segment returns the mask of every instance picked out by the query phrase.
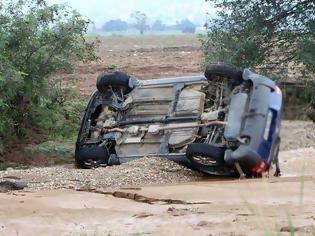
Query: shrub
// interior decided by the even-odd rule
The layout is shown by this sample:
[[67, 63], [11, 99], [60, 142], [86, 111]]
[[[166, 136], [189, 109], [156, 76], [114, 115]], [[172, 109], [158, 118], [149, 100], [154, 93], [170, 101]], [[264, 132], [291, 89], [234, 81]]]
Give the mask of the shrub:
[[[58, 71], [68, 71], [72, 69], [75, 62], [82, 61], [96, 60], [95, 49], [95, 43], [90, 43], [86, 41], [85, 35], [88, 29], [89, 21], [75, 11], [65, 5], [48, 5], [45, 0], [19, 0], [0, 3], [0, 117], [0, 139], [7, 143], [15, 138], [23, 137], [27, 129], [33, 126], [45, 127], [63, 130], [63, 132], [67, 132], [66, 123], [71, 131], [74, 127], [70, 125], [74, 110], [67, 105], [63, 108], [57, 106], [58, 101], [51, 91], [53, 88], [49, 82], [49, 76]], [[59, 118], [60, 114], [65, 114], [69, 112], [67, 117], [71, 117], [69, 121]], [[66, 121], [63, 125], [60, 123]]]
[[272, 0], [268, 1], [260, 0], [253, 0], [249, 1], [245, 0], [206, 0], [212, 2], [217, 9], [217, 17], [209, 21], [207, 25], [208, 31], [208, 37], [203, 40], [203, 45], [205, 57], [207, 62], [212, 62], [223, 61], [235, 64], [241, 67], [252, 67], [258, 70], [271, 72], [277, 77], [286, 80], [290, 73], [298, 73], [300, 78], [309, 79], [314, 78], [315, 66], [315, 44], [314, 39], [315, 33], [315, 7], [314, 0], [303, 0], [299, 1], [291, 0], [286, 1], [280, 0]]

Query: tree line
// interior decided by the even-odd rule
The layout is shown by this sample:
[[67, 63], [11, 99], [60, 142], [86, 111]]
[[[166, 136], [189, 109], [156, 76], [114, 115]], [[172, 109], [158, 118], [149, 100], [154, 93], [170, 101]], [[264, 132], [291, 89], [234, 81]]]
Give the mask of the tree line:
[[137, 12], [132, 13], [130, 17], [133, 23], [129, 23], [120, 19], [116, 19], [110, 20], [104, 23], [104, 24], [100, 29], [100, 31], [111, 32], [119, 31], [123, 32], [132, 29], [137, 29], [140, 34], [144, 34], [144, 32], [148, 30], [157, 31], [164, 31], [177, 30], [183, 33], [195, 33], [197, 25], [188, 19], [187, 18], [177, 22], [174, 24], [164, 24], [161, 20], [157, 20], [150, 26], [148, 22], [148, 17], [146, 14], [139, 11], [135, 11]]

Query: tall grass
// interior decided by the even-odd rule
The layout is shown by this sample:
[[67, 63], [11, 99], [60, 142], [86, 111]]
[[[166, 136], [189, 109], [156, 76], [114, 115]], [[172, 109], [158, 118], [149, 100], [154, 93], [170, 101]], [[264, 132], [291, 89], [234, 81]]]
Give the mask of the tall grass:
[[[273, 229], [269, 227], [266, 223], [265, 217], [258, 211], [258, 209], [253, 206], [250, 202], [245, 199], [244, 201], [244, 205], [248, 210], [250, 213], [256, 217], [256, 223], [259, 228], [263, 231], [263, 235], [266, 236], [280, 236], [281, 234], [281, 229], [277, 223], [276, 221], [275, 224], [275, 228]], [[305, 169], [306, 165], [304, 160], [301, 169], [300, 173], [300, 177], [299, 200], [299, 216], [297, 217], [303, 217], [304, 211], [304, 204], [305, 182]], [[297, 231], [292, 218], [292, 214], [290, 212], [288, 208], [285, 209], [288, 231], [290, 234], [290, 236], [294, 236], [297, 235]], [[266, 178], [261, 179], [265, 183], [264, 185], [266, 189], [266, 191], [270, 191], [269, 190], [267, 186]], [[314, 228], [311, 235], [315, 236], [315, 229]]]

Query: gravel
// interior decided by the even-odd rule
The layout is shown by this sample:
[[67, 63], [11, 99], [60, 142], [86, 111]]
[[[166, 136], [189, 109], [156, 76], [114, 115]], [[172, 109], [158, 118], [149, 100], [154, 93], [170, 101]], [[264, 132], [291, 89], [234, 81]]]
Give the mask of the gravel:
[[155, 184], [168, 184], [195, 181], [202, 178], [202, 174], [184, 167], [166, 159], [156, 158], [143, 158], [138, 160], [123, 164], [119, 166], [115, 166], [91, 170], [83, 169], [76, 169], [71, 165], [40, 168], [34, 168], [23, 170], [16, 170], [9, 168], [5, 171], [0, 172], [0, 180], [7, 180], [22, 181], [28, 184], [27, 190], [39, 190], [66, 189], [95, 188], [109, 188], [111, 189], [132, 186], [131, 187]]
[[[91, 170], [76, 169], [71, 165], [40, 168], [34, 168], [23, 170], [16, 170], [9, 168], [5, 171], [0, 171], [0, 181], [8, 180], [18, 182], [23, 182], [28, 184], [27, 190], [41, 190], [64, 189], [97, 188], [101, 188], [112, 189], [124, 187], [131, 187], [156, 184], [166, 184], [196, 181], [202, 179], [202, 174], [179, 165], [171, 161], [160, 158], [143, 158], [138, 160], [116, 166]], [[281, 132], [282, 139], [281, 150], [293, 150], [302, 148], [315, 147], [315, 124], [311, 122], [301, 121], [283, 121]]]
[[282, 122], [281, 133], [281, 150], [291, 150], [304, 148], [315, 147], [315, 123], [307, 121], [284, 121]]

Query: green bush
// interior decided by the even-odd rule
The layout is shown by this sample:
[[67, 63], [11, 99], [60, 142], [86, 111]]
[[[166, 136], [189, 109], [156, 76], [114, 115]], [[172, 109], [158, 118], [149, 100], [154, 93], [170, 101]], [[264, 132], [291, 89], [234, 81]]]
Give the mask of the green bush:
[[68, 140], [63, 140], [47, 141], [37, 145], [29, 145], [26, 149], [26, 153], [31, 156], [43, 156], [47, 157], [54, 158], [55, 163], [69, 163], [73, 162], [74, 158], [75, 141], [74, 139], [70, 139]]
[[68, 71], [72, 69], [75, 62], [81, 61], [96, 60], [95, 49], [95, 43], [87, 42], [85, 36], [89, 21], [75, 11], [64, 5], [48, 5], [45, 0], [14, 0], [10, 1], [0, 2], [0, 127], [0, 140], [6, 144], [24, 136], [29, 128], [36, 126], [47, 130], [54, 134], [60, 132], [61, 136], [66, 136], [74, 131], [78, 126], [79, 114], [82, 109], [83, 105], [80, 101], [71, 103], [66, 101], [59, 87], [49, 81], [49, 76], [58, 71]]
[[223, 61], [231, 63], [241, 67], [251, 67], [264, 72], [268, 71], [268, 75], [273, 74], [274, 77], [286, 80], [291, 71], [300, 73], [300, 78], [305, 79], [314, 78], [315, 66], [315, 44], [314, 40], [315, 34], [315, 7], [314, 0], [305, 0], [301, 1], [289, 0], [285, 1], [281, 0], [272, 0], [268, 1], [262, 0], [206, 0], [214, 4], [217, 10], [217, 16], [207, 24], [208, 32], [207, 37], [202, 40], [206, 63], [211, 62]]
[[[266, 74], [279, 82], [294, 81], [303, 83], [308, 89], [294, 88], [284, 88], [283, 90], [288, 112], [285, 112], [285, 117], [292, 117], [292, 107], [296, 105], [306, 105], [309, 117], [315, 121], [315, 109], [310, 108], [314, 96], [315, 84], [308, 81], [315, 81], [315, 19], [315, 7], [314, 0], [305, 0], [301, 1], [289, 0], [285, 1], [281, 0], [272, 0], [268, 1], [262, 0], [206, 0], [212, 3], [217, 10], [217, 15], [206, 24], [208, 31], [206, 37], [200, 38], [204, 54], [205, 64], [214, 63], [220, 61], [233, 64], [242, 68], [254, 68], [258, 73]], [[301, 106], [293, 117], [296, 118], [305, 118], [305, 111]]]
[[73, 137], [77, 133], [79, 129], [80, 122], [83, 114], [86, 103], [80, 100], [76, 100], [72, 101], [68, 101], [61, 105], [57, 104], [51, 105], [49, 106], [45, 103], [39, 106], [33, 107], [29, 114], [31, 114], [30, 121], [35, 124], [40, 128], [44, 130], [48, 131], [51, 138], [60, 138], [64, 139]]

